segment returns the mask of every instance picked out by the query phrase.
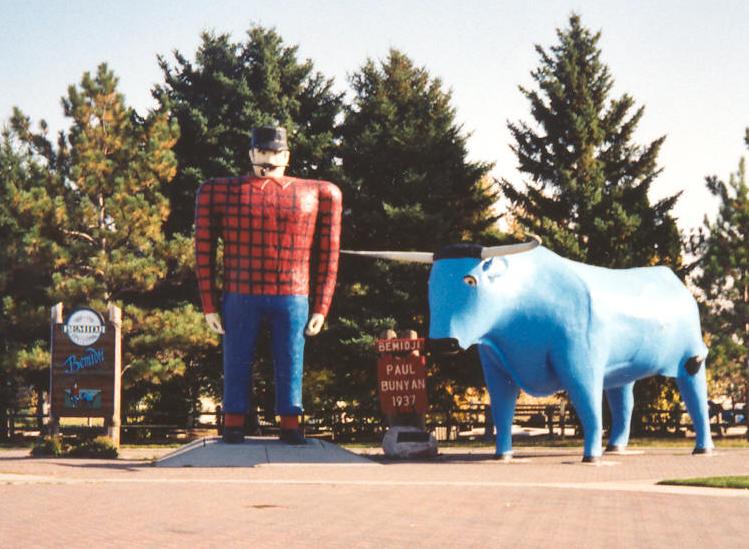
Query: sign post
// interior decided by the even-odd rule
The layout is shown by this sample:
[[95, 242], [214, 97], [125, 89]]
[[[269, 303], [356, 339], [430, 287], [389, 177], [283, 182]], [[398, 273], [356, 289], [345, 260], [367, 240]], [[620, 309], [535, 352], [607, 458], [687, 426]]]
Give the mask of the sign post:
[[416, 331], [403, 332], [399, 339], [394, 331], [388, 329], [375, 344], [379, 357], [377, 366], [378, 370], [378, 387], [381, 409], [387, 419], [388, 429], [383, 440], [383, 450], [387, 456], [404, 458], [433, 456], [437, 454], [437, 447], [435, 438], [425, 431], [425, 416], [428, 406], [426, 386], [426, 358], [423, 354], [426, 340], [417, 337]]
[[120, 439], [121, 355], [121, 310], [113, 304], [108, 305], [107, 320], [99, 312], [86, 307], [75, 309], [63, 322], [63, 306], [59, 302], [51, 310], [50, 428], [53, 433], [59, 432], [59, 418], [64, 417], [102, 417], [108, 435], [118, 448]]

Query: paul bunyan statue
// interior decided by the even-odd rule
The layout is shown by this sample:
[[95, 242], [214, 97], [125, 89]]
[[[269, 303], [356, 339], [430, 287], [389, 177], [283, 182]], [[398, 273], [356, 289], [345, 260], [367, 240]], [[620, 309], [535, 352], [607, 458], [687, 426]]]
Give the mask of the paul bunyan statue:
[[[224, 421], [223, 442], [240, 444], [244, 439], [244, 419], [250, 408], [251, 367], [259, 330], [264, 320], [270, 325], [274, 367], [276, 412], [280, 417], [280, 440], [290, 444], [305, 444], [304, 434], [298, 420], [303, 411], [301, 393], [305, 336], [314, 336], [321, 330], [332, 300], [338, 267], [341, 208], [341, 191], [330, 182], [284, 176], [290, 157], [285, 129], [280, 127], [253, 128], [249, 154], [253, 169], [253, 175], [212, 179], [202, 184], [197, 192], [195, 222], [196, 273], [205, 318], [211, 330], [223, 335], [224, 390], [223, 399]], [[223, 296], [220, 315], [216, 278], [216, 252], [219, 239], [223, 239]], [[309, 303], [310, 278], [314, 286], [314, 302]], [[311, 258], [317, 266], [315, 273], [310, 273]]]
[[602, 394], [606, 394], [612, 419], [607, 451], [622, 451], [628, 444], [635, 380], [658, 374], [675, 378], [696, 432], [695, 454], [711, 453], [713, 446], [709, 425], [705, 369], [707, 349], [703, 342], [697, 305], [692, 295], [670, 269], [662, 266], [626, 269], [606, 269], [564, 259], [533, 240], [525, 243], [491, 247], [469, 244], [450, 245], [437, 252], [345, 252], [387, 259], [432, 264], [429, 280], [430, 344], [432, 351], [455, 351], [477, 345], [497, 429], [496, 456], [504, 461], [512, 456], [511, 430], [516, 400], [520, 390], [538, 396], [566, 390], [584, 429], [584, 462], [596, 462], [602, 454]]

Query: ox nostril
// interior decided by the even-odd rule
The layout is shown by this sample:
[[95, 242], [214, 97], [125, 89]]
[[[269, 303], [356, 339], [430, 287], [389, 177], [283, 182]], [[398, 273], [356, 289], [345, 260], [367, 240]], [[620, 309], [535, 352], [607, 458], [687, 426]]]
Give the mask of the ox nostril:
[[431, 354], [453, 354], [459, 352], [460, 348], [458, 340], [455, 338], [440, 338], [436, 339], [427, 339], [427, 348]]

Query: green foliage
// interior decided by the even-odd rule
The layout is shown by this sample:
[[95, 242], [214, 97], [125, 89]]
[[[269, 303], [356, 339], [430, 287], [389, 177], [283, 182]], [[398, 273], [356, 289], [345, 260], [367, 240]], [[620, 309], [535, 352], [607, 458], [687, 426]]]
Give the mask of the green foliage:
[[431, 77], [425, 68], [416, 66], [406, 55], [392, 49], [388, 58], [380, 63], [369, 60], [350, 78], [354, 93], [353, 104], [346, 110], [341, 151], [345, 176], [345, 203], [351, 213], [347, 216], [344, 237], [357, 246], [385, 246], [394, 242], [403, 249], [424, 248], [431, 250], [449, 243], [478, 237], [493, 226], [497, 218], [489, 209], [497, 199], [497, 193], [486, 188], [485, 180], [491, 164], [466, 161], [466, 137], [455, 120], [455, 110], [450, 104], [451, 96], [439, 79]]
[[64, 456], [67, 452], [67, 448], [63, 443], [62, 436], [56, 435], [58, 436], [46, 436], [37, 441], [31, 451], [31, 455], [34, 457], [57, 457]]
[[[749, 387], [749, 249], [749, 190], [747, 186], [745, 160], [741, 158], [737, 173], [731, 174], [727, 183], [714, 176], [708, 177], [706, 181], [709, 191], [720, 200], [718, 214], [714, 222], [705, 219], [705, 226], [693, 240], [694, 250], [699, 256], [698, 267], [695, 282], [702, 292], [701, 301], [705, 329], [709, 334], [711, 372], [714, 383], [721, 390], [737, 399], [746, 399]], [[749, 129], [745, 140], [749, 146]]]
[[252, 25], [244, 42], [233, 42], [227, 34], [203, 33], [193, 62], [177, 50], [174, 54], [176, 63], [172, 67], [164, 56], [158, 57], [165, 81], [153, 91], [164, 107], [168, 107], [181, 127], [181, 135], [175, 147], [178, 163], [177, 174], [168, 194], [172, 209], [167, 225], [167, 234], [180, 233], [190, 236], [194, 213], [195, 193], [199, 184], [208, 178], [250, 173], [249, 148], [251, 131], [254, 126], [278, 122], [287, 128], [292, 155], [289, 172], [300, 177], [328, 177], [334, 170], [333, 156], [337, 117], [341, 108], [341, 95], [332, 91], [333, 81], [325, 78], [315, 70], [311, 61], [298, 59], [297, 46], [287, 46], [274, 30]]
[[61, 300], [68, 309], [84, 303], [102, 311], [110, 301], [124, 308], [123, 323], [124, 410], [147, 391], [147, 387], [184, 373], [185, 369], [211, 353], [216, 341], [208, 331], [194, 307], [164, 299], [162, 292], [167, 274], [187, 271], [192, 260], [192, 240], [180, 235], [167, 240], [163, 229], [171, 208], [163, 191], [176, 172], [176, 158], [171, 150], [180, 132], [165, 109], [151, 111], [143, 118], [127, 105], [117, 89], [117, 77], [102, 63], [94, 74], [85, 73], [79, 85], [70, 87], [62, 105], [71, 125], [53, 144], [48, 138], [43, 121], [36, 133], [27, 117], [16, 108], [2, 147], [3, 189], [10, 207], [0, 211], [0, 222], [11, 228], [10, 249], [15, 256], [0, 278], [11, 291], [4, 300], [0, 322], [13, 323], [14, 343], [13, 366], [39, 370], [48, 366], [49, 305]]
[[644, 113], [644, 106], [633, 111], [634, 99], [626, 94], [616, 99], [608, 99], [614, 82], [609, 70], [602, 60], [598, 44], [600, 33], [592, 33], [582, 25], [578, 15], [571, 15], [568, 29], [557, 30], [558, 44], [548, 50], [536, 45], [540, 60], [539, 66], [531, 73], [538, 89], [519, 88], [530, 104], [534, 124], [520, 122], [508, 124], [515, 141], [513, 148], [518, 158], [520, 171], [527, 176], [524, 189], [518, 188], [509, 181], [503, 180], [502, 189], [513, 204], [513, 213], [522, 226], [542, 237], [546, 246], [569, 258], [607, 267], [628, 267], [663, 264], [679, 267], [681, 243], [676, 223], [670, 213], [679, 195], [671, 196], [651, 205], [647, 195], [651, 185], [661, 171], [657, 166], [657, 156], [666, 137], [659, 138], [644, 147], [632, 143], [633, 134]]
[[68, 457], [83, 458], [106, 459], [116, 459], [118, 456], [118, 450], [111, 438], [107, 436], [98, 436], [92, 439], [88, 439], [81, 441], [77, 444], [72, 446], [67, 453]]
[[19, 138], [12, 130], [5, 128], [0, 143], [0, 297], [0, 385], [4, 388], [0, 393], [0, 409], [11, 408], [17, 404], [12, 391], [4, 389], [33, 384], [38, 392], [46, 388], [49, 377], [48, 371], [49, 303], [46, 293], [52, 283], [51, 275], [63, 251], [57, 238], [59, 232], [55, 225], [62, 214], [62, 199], [55, 196], [54, 188], [55, 182], [42, 162], [29, 148], [19, 146]]
[[[342, 235], [344, 249], [389, 249], [433, 251], [446, 244], [468, 240], [490, 242], [497, 239], [492, 229], [497, 218], [490, 209], [497, 196], [487, 183], [490, 164], [466, 160], [466, 137], [455, 120], [450, 94], [438, 79], [431, 77], [425, 68], [417, 66], [403, 53], [392, 49], [389, 56], [381, 62], [369, 60], [350, 78], [354, 94], [343, 123], [341, 153], [344, 176], [341, 182], [345, 212]], [[377, 262], [343, 256], [330, 329], [310, 346], [313, 356], [335, 376], [328, 380], [344, 400], [360, 403], [376, 411], [373, 340], [387, 328], [414, 329], [422, 336], [426, 336], [427, 286], [427, 267]], [[429, 385], [443, 390], [447, 379], [438, 375]], [[319, 352], [334, 346], [340, 349], [334, 358]], [[467, 370], [478, 369], [478, 364], [472, 364]], [[458, 380], [465, 376], [456, 371]]]
[[31, 455], [35, 457], [65, 457], [88, 458], [116, 459], [118, 455], [118, 450], [111, 438], [107, 436], [98, 436], [92, 439], [85, 439], [76, 441], [72, 446], [64, 443], [62, 436], [58, 435], [52, 436], [45, 436], [37, 440], [31, 451]]
[[[117, 78], [103, 63], [95, 75], [85, 72], [79, 87], [71, 86], [63, 102], [65, 114], [71, 121], [69, 134], [61, 134], [56, 148], [43, 133], [32, 133], [29, 120], [17, 108], [10, 122], [15, 135], [29, 155], [46, 165], [45, 179], [51, 183], [45, 187], [37, 183], [26, 201], [38, 220], [31, 227], [45, 226], [40, 217], [50, 219], [50, 227], [40, 239], [40, 244], [52, 250], [52, 283], [46, 294], [49, 299], [69, 303], [90, 303], [126, 299], [130, 295], [150, 291], [165, 274], [165, 241], [161, 228], [169, 212], [169, 205], [160, 188], [174, 176], [176, 162], [170, 150], [176, 139], [177, 131], [164, 112], [154, 111], [144, 120], [125, 104], [123, 96], [117, 92]], [[27, 248], [29, 253], [35, 255], [36, 250]]]

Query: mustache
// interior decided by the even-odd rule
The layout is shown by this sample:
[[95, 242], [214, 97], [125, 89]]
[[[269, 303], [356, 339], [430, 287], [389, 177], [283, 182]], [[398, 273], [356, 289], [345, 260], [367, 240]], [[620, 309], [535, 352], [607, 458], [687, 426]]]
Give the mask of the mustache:
[[258, 167], [266, 169], [271, 169], [281, 167], [288, 167], [288, 164], [275, 164], [267, 162], [263, 163], [252, 163], [252, 165]]
[[265, 169], [272, 169], [280, 166], [270, 163], [254, 163], [251, 165]]
[[271, 170], [279, 168], [286, 168], [289, 164], [275, 164], [266, 162], [264, 163], [252, 163], [253, 166], [260, 169], [260, 175], [264, 177]]

